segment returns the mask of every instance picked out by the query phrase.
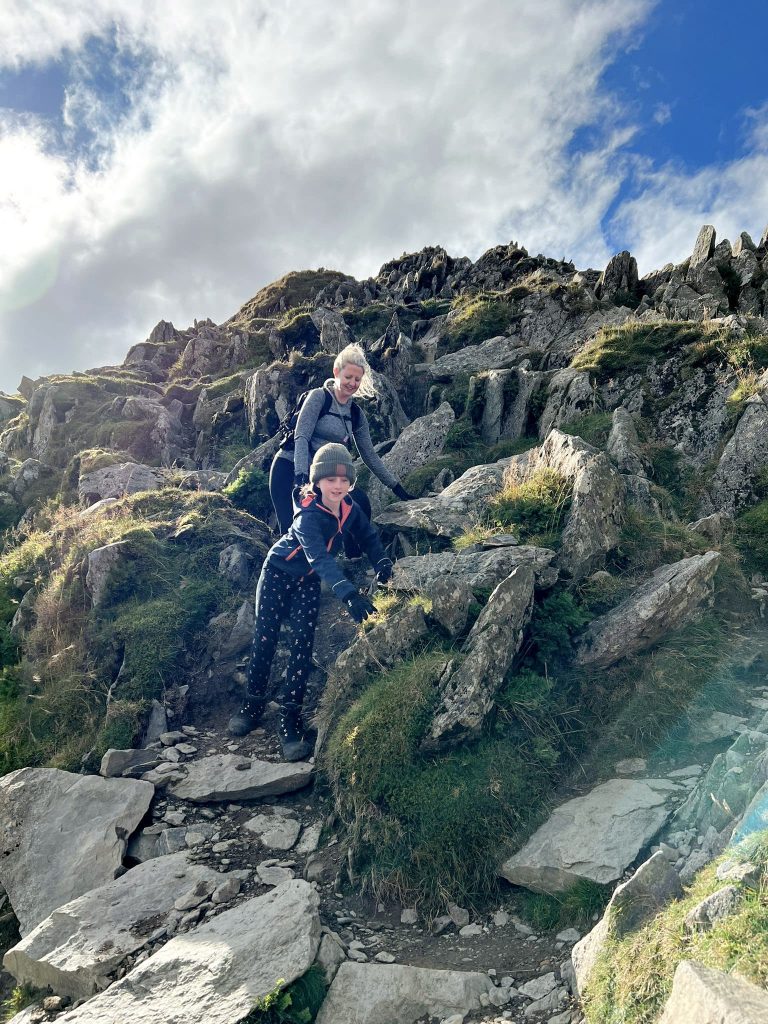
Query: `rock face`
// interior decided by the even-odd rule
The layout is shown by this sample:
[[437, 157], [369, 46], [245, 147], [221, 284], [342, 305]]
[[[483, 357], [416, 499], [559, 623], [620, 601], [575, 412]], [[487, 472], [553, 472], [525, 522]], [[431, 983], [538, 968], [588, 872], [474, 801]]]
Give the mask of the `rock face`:
[[149, 783], [125, 779], [104, 779], [93, 776], [81, 776], [58, 770], [24, 768], [0, 778], [0, 882], [7, 891], [19, 922], [22, 935], [26, 935], [58, 907], [113, 879], [121, 865], [127, 839], [136, 828], [149, 807], [154, 791]]
[[231, 754], [206, 757], [183, 766], [187, 774], [183, 780], [172, 785], [171, 789], [175, 797], [195, 803], [244, 799], [255, 799], [292, 792], [307, 785], [312, 777], [312, 766], [306, 762], [286, 763], [275, 763], [250, 759], [239, 755]]
[[447, 1018], [454, 1014], [461, 1017], [481, 1007], [481, 995], [487, 995], [494, 987], [487, 975], [477, 972], [444, 971], [397, 965], [359, 964], [347, 962], [341, 965], [317, 1017], [316, 1024], [397, 1024], [410, 1024], [424, 1016]]
[[621, 407], [613, 411], [611, 431], [606, 446], [606, 452], [621, 473], [626, 474], [644, 476], [646, 471], [645, 463], [639, 452], [639, 440], [632, 416], [625, 408]]
[[305, 973], [314, 961], [320, 941], [319, 899], [310, 885], [300, 879], [285, 882], [264, 896], [251, 899], [220, 915], [190, 933], [173, 939], [128, 975], [80, 1007], [57, 1018], [63, 1024], [102, 1024], [108, 1021], [129, 1021], [133, 1024], [231, 1024], [246, 1017], [257, 1000], [273, 990], [279, 978], [286, 986]]
[[711, 505], [714, 510], [734, 514], [742, 509], [754, 496], [753, 488], [759, 474], [768, 464], [768, 371], [759, 380], [757, 393], [749, 399], [733, 435], [726, 445], [710, 485], [710, 495]]
[[459, 580], [474, 590], [492, 590], [518, 566], [531, 563], [535, 573], [537, 586], [544, 588], [552, 586], [557, 579], [557, 571], [550, 565], [556, 554], [552, 549], [521, 545], [476, 552], [472, 551], [430, 553], [420, 556], [408, 556], [397, 561], [391, 584], [394, 589], [408, 591], [426, 591], [440, 579]]
[[680, 961], [676, 970], [671, 994], [658, 1024], [690, 1024], [694, 1021], [698, 1024], [768, 1024], [768, 994], [760, 988], [735, 976], [705, 967], [696, 961]]
[[130, 549], [130, 544], [125, 540], [94, 549], [87, 555], [86, 587], [91, 596], [93, 607], [98, 607], [102, 602], [111, 572], [120, 562]]
[[95, 889], [57, 909], [5, 955], [3, 964], [20, 984], [28, 984], [34, 988], [50, 988], [57, 993], [74, 999], [86, 999], [109, 984], [108, 975], [123, 964], [127, 956], [141, 948], [155, 931], [164, 925], [174, 909], [174, 901], [191, 891], [199, 883], [203, 883], [210, 895], [228, 877], [199, 864], [190, 863], [186, 853], [178, 853], [134, 868], [114, 881]]
[[470, 633], [462, 650], [462, 657], [449, 661], [438, 684], [440, 697], [424, 741], [425, 748], [430, 749], [471, 739], [478, 735], [493, 704], [495, 696], [522, 643], [524, 628], [530, 618], [534, 592], [534, 573], [530, 564], [523, 564], [514, 569], [510, 575], [496, 587]]
[[[452, 407], [445, 401], [435, 412], [416, 420], [404, 429], [392, 449], [381, 460], [399, 481], [414, 469], [435, 458], [442, 453], [448, 431], [455, 421], [455, 417]], [[374, 514], [381, 508], [389, 491], [378, 479], [372, 478], [367, 490]]]
[[639, 281], [636, 259], [626, 250], [613, 257], [608, 264], [598, 280], [595, 291], [598, 298], [608, 301], [615, 301], [618, 305], [636, 295]]
[[564, 573], [574, 578], [580, 578], [600, 567], [606, 554], [618, 544], [624, 514], [625, 490], [623, 481], [611, 464], [607, 455], [599, 452], [579, 438], [552, 429], [541, 447], [531, 458], [531, 469], [547, 466], [572, 482], [573, 487], [571, 508], [562, 535], [557, 563]]
[[578, 995], [583, 997], [596, 962], [609, 937], [619, 938], [638, 927], [644, 919], [651, 916], [673, 899], [682, 898], [683, 892], [679, 876], [663, 852], [658, 851], [639, 867], [629, 880], [616, 888], [600, 921], [590, 932], [577, 942], [572, 951], [572, 961]]
[[135, 463], [124, 463], [99, 469], [81, 476], [78, 483], [78, 494], [82, 504], [89, 505], [105, 498], [119, 498], [125, 495], [141, 491], [157, 489], [163, 485], [163, 473], [144, 465]]
[[693, 556], [660, 568], [634, 593], [610, 612], [593, 621], [579, 643], [577, 659], [580, 664], [596, 668], [604, 668], [629, 655], [647, 649], [667, 634], [691, 621], [711, 595], [713, 578], [720, 561], [720, 552], [711, 551], [701, 555]]
[[520, 851], [501, 865], [500, 874], [509, 881], [536, 891], [553, 893], [565, 891], [582, 878], [603, 884], [616, 881], [672, 814], [672, 799], [681, 788], [665, 780], [653, 779], [637, 780], [615, 779], [598, 786], [585, 796], [575, 798], [557, 808]]

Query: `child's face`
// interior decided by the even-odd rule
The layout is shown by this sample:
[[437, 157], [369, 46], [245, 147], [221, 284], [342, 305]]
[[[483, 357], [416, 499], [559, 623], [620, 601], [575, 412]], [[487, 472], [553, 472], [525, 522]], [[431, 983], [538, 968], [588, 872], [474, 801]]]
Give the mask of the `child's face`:
[[346, 496], [350, 489], [351, 484], [348, 478], [342, 474], [337, 476], [326, 477], [319, 480], [316, 485], [320, 490], [324, 504], [337, 504]]

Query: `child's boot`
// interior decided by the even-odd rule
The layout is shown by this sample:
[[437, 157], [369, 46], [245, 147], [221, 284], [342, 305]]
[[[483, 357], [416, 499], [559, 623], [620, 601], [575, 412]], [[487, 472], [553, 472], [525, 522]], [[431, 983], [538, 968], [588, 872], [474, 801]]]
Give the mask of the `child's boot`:
[[311, 749], [304, 737], [300, 719], [300, 709], [295, 705], [283, 705], [280, 710], [278, 730], [283, 756], [286, 761], [292, 762], [305, 759], [310, 753]]
[[251, 732], [256, 726], [263, 711], [263, 702], [258, 698], [249, 695], [240, 710], [230, 718], [228, 725], [228, 733], [233, 736], [241, 737]]

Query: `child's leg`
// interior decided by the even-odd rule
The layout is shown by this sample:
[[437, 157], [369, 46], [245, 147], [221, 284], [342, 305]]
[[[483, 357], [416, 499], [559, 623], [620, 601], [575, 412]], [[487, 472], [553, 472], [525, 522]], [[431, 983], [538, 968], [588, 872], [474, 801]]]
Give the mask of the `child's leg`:
[[311, 665], [311, 658], [321, 589], [318, 579], [305, 577], [293, 593], [289, 614], [292, 628], [286, 677], [275, 696], [280, 706], [280, 737], [285, 756], [292, 760], [294, 755], [306, 756], [310, 749], [302, 742], [302, 730], [300, 726], [300, 714]]
[[249, 701], [256, 706], [263, 706], [266, 699], [270, 670], [277, 645], [281, 624], [288, 614], [297, 582], [293, 577], [265, 563], [257, 586], [255, 604], [255, 620], [251, 659], [249, 664], [247, 689]]

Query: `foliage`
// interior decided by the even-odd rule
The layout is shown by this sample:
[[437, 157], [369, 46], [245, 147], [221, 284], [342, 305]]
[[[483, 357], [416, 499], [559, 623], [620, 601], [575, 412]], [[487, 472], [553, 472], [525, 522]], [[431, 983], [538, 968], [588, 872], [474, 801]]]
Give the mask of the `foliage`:
[[652, 362], [700, 341], [703, 331], [701, 325], [684, 322], [666, 322], [650, 324], [628, 322], [621, 325], [601, 328], [595, 337], [572, 361], [571, 366], [576, 369], [593, 373], [601, 384], [614, 377], [623, 377], [636, 372], [642, 372]]
[[0, 1006], [0, 1011], [3, 1021], [9, 1022], [19, 1013], [27, 1007], [40, 1000], [45, 993], [26, 984], [24, 984], [13, 989], [11, 997]]
[[439, 354], [454, 352], [470, 345], [475, 345], [494, 337], [508, 334], [515, 319], [519, 317], [509, 303], [501, 299], [482, 295], [464, 303], [446, 324], [445, 338]]
[[267, 474], [259, 468], [240, 469], [237, 477], [233, 482], [223, 489], [223, 493], [232, 501], [235, 506], [244, 510], [262, 521], [267, 521], [272, 511], [272, 506], [269, 491], [269, 482]]
[[736, 520], [734, 540], [749, 569], [768, 575], [768, 500], [764, 500], [741, 514]]
[[612, 417], [610, 413], [593, 412], [585, 414], [577, 418], [560, 425], [559, 429], [564, 433], [580, 437], [589, 444], [601, 448], [605, 446], [611, 429]]
[[[723, 886], [715, 877], [719, 861], [710, 865], [700, 873], [682, 900], [672, 902], [643, 926], [620, 939], [610, 936], [597, 962], [583, 1006], [588, 1024], [605, 1024], [611, 1022], [626, 1024], [650, 1024], [656, 1020], [670, 992], [675, 971], [681, 960], [694, 960], [708, 967], [739, 975], [764, 989], [768, 983], [768, 904], [765, 899], [766, 875], [763, 861], [763, 880], [759, 891], [745, 890], [735, 913], [717, 922], [707, 931], [689, 932], [684, 923], [685, 917], [700, 901]], [[739, 847], [729, 850], [721, 859], [746, 859]]]
[[313, 965], [303, 976], [285, 988], [283, 979], [277, 980], [273, 990], [257, 1001], [253, 1009], [241, 1024], [311, 1024], [315, 1019], [325, 996], [326, 987], [322, 969], [317, 965]]
[[587, 879], [582, 879], [566, 891], [558, 894], [535, 893], [523, 890], [521, 894], [521, 908], [523, 915], [537, 932], [558, 930], [568, 927], [577, 927], [583, 930], [589, 930], [593, 927], [595, 914], [602, 914], [610, 896], [610, 887], [604, 886]]
[[472, 466], [495, 462], [527, 451], [537, 443], [535, 438], [522, 438], [500, 441], [491, 446], [484, 445], [476, 431], [462, 435], [466, 443], [472, 436], [472, 443], [452, 454], [444, 454], [417, 468], [407, 475], [402, 482], [407, 491], [417, 497], [423, 495], [431, 483], [443, 468], [448, 468], [457, 478]]
[[523, 540], [544, 542], [556, 539], [564, 523], [571, 504], [571, 483], [560, 474], [550, 468], [543, 468], [522, 479], [518, 477], [516, 467], [512, 466], [506, 475], [503, 488], [488, 504], [484, 513], [484, 522], [499, 529], [515, 528]]

